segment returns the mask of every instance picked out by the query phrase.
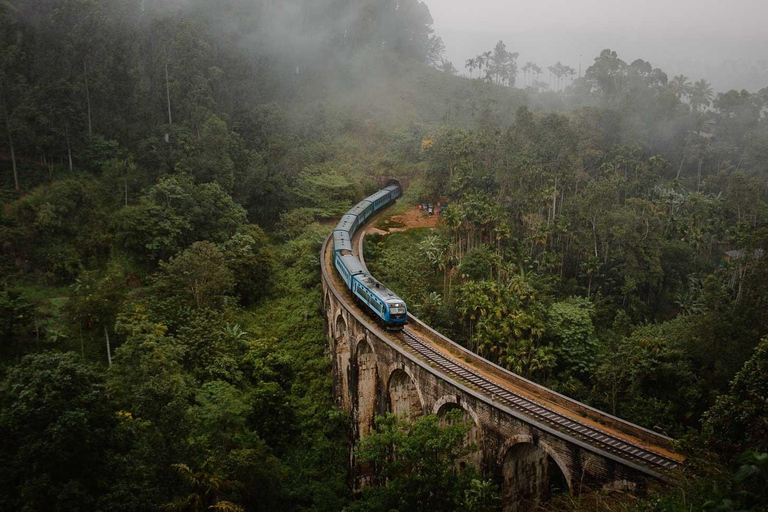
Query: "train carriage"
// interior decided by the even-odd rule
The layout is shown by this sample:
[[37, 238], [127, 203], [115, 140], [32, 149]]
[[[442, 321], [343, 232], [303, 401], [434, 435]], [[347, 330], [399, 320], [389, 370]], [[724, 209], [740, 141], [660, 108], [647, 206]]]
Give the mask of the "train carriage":
[[391, 191], [387, 190], [381, 190], [375, 194], [374, 194], [366, 199], [372, 203], [374, 211], [377, 211], [387, 205], [391, 202]]
[[393, 292], [385, 287], [370, 274], [365, 273], [356, 275], [352, 280], [352, 293], [370, 309], [385, 325], [390, 330], [401, 330], [407, 322], [407, 309], [404, 301]]
[[347, 252], [351, 254], [352, 250], [351, 238], [348, 231], [335, 230], [333, 234], [334, 248], [334, 252], [338, 252], [343, 251]]
[[353, 237], [359, 224], [357, 215], [347, 214], [343, 215], [336, 228], [335, 231], [345, 231], [349, 233], [350, 238]]
[[352, 279], [357, 276], [367, 274], [366, 270], [355, 256], [351, 255], [344, 255], [340, 253], [336, 253], [334, 260], [335, 261], [335, 265], [346, 285], [350, 288], [352, 287]]
[[361, 224], [367, 220], [374, 212], [373, 204], [370, 200], [365, 199], [352, 208], [347, 214], [356, 215], [358, 218], [358, 223]]
[[383, 189], [389, 191], [391, 196], [391, 200], [393, 200], [397, 199], [402, 196], [402, 192], [400, 186], [397, 184], [393, 184], [388, 186]]

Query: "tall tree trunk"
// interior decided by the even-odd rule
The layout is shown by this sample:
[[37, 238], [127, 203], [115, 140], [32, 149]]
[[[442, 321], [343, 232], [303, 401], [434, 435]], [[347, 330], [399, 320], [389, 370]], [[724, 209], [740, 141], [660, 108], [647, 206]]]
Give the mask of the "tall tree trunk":
[[168, 115], [168, 119], [169, 127], [172, 126], [171, 101], [170, 94], [169, 74], [168, 69], [168, 63], [167, 48], [166, 50], [165, 74], [166, 83], [167, 103]]
[[66, 136], [68, 159], [69, 170], [73, 172], [73, 161], [72, 156], [71, 145], [69, 135], [67, 130]]
[[554, 191], [553, 197], [552, 212], [552, 221], [554, 224], [554, 222], [556, 215], [557, 198], [557, 194], [558, 176], [555, 176]]
[[698, 164], [698, 168], [697, 187], [697, 191], [700, 191], [701, 187], [701, 174], [702, 164], [702, 160], [700, 159]]
[[84, 73], [86, 92], [87, 105], [88, 123], [88, 134], [89, 138], [93, 136], [92, 128], [92, 124], [91, 105], [89, 87], [88, 75], [87, 62], [85, 58], [83, 59], [84, 67]]
[[679, 180], [681, 172], [687, 156], [685, 153], [682, 159], [676, 176], [676, 180]]
[[112, 363], [111, 356], [110, 341], [107, 327], [105, 325], [104, 327], [104, 331], [106, 343], [107, 358], [108, 362], [108, 366], [111, 366]]
[[52, 180], [52, 174], [50, 162], [47, 157], [46, 153], [44, 151], [43, 154], [43, 163], [46, 168], [47, 167], [49, 180]]
[[8, 142], [10, 147], [12, 166], [14, 181], [15, 190], [20, 190], [20, 185], [19, 185], [17, 165], [15, 153], [15, 149], [13, 139], [10, 131], [6, 123]]

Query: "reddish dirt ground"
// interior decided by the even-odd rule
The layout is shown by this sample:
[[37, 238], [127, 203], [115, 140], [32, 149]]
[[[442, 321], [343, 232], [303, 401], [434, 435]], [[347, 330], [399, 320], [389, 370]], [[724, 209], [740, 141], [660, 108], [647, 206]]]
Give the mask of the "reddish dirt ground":
[[437, 225], [439, 217], [436, 215], [429, 215], [420, 210], [415, 206], [408, 208], [406, 212], [402, 214], [398, 214], [384, 219], [368, 229], [368, 233], [384, 234], [407, 231], [407, 230], [417, 228], [433, 228]]

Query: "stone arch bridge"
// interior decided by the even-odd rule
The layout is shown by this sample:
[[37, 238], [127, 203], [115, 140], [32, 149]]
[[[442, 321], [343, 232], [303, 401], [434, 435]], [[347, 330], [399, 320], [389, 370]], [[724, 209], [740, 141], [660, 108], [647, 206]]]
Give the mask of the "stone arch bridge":
[[[327, 240], [322, 251], [323, 306], [327, 320], [333, 370], [334, 400], [350, 414], [350, 441], [352, 446], [371, 432], [375, 415], [389, 411], [413, 419], [428, 413], [440, 414], [459, 407], [474, 424], [469, 436], [478, 449], [470, 456], [486, 475], [501, 485], [504, 511], [530, 510], [548, 498], [553, 490], [576, 493], [591, 489], [614, 489], [642, 493], [650, 485], [670, 479], [683, 458], [673, 452], [671, 439], [613, 417], [557, 394], [494, 365], [448, 340], [414, 318], [402, 336], [385, 332], [356, 306], [347, 290], [332, 268], [330, 247]], [[370, 479], [370, 468], [363, 468], [352, 458], [350, 465], [356, 488]]]

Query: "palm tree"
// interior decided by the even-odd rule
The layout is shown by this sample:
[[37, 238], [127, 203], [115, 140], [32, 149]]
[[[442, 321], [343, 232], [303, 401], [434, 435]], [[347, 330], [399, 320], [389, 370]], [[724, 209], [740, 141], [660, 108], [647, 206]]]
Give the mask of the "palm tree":
[[482, 54], [481, 57], [482, 58], [486, 68], [486, 78], [487, 80], [490, 76], [490, 69], [489, 69], [493, 54], [492, 51], [487, 51]]
[[465, 64], [465, 68], [469, 69], [470, 73], [470, 78], [474, 77], [473, 76], [473, 72], [476, 67], [477, 62], [475, 58], [471, 58], [467, 60]]
[[573, 78], [576, 74], [576, 72], [575, 68], [566, 65], [565, 69], [565, 73], [569, 78], [569, 84], [573, 84]]
[[532, 72], [536, 74], [536, 79], [538, 80], [540, 76], [543, 71], [541, 67], [540, 67], [536, 64], [534, 64], [532, 70]]
[[237, 483], [225, 480], [211, 473], [206, 470], [207, 461], [199, 471], [193, 472], [186, 464], [176, 464], [172, 466], [191, 491], [187, 497], [180, 497], [160, 508], [167, 512], [207, 512], [211, 510], [222, 512], [245, 512], [242, 507], [228, 501], [219, 500], [218, 494], [237, 487]]
[[702, 79], [694, 83], [690, 97], [691, 106], [696, 110], [700, 110], [700, 107], [708, 107], [712, 102], [714, 96], [714, 92], [710, 84], [703, 79]]
[[524, 88], [527, 84], [527, 78], [528, 72], [532, 69], [533, 63], [534, 62], [529, 61], [524, 65], [523, 65], [521, 69], [522, 69], [524, 76]]
[[670, 83], [672, 90], [678, 99], [680, 99], [683, 97], [690, 98], [693, 89], [688, 77], [682, 75], [675, 76]]

